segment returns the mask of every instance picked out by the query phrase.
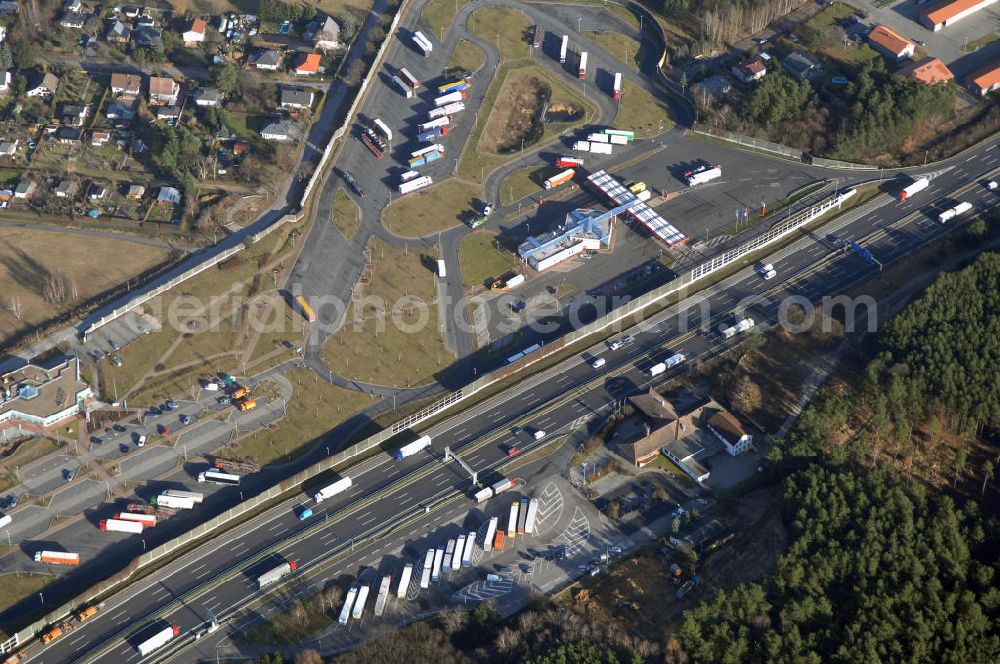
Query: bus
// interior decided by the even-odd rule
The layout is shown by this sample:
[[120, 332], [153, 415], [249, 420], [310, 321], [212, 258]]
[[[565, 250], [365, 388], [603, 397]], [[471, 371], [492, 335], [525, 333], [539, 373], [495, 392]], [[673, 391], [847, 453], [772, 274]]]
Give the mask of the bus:
[[532, 44], [534, 48], [539, 48], [541, 44], [542, 38], [542, 27], [537, 23], [534, 27], [533, 38]]
[[309, 305], [303, 296], [300, 295], [295, 298], [296, 303], [299, 305], [300, 311], [304, 317], [309, 322], [316, 322], [317, 319], [314, 310]]

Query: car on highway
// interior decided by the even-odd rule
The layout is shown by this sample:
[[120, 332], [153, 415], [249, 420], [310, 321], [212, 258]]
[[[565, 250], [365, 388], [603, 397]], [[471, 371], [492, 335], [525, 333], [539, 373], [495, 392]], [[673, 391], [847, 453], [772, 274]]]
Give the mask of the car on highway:
[[767, 263], [765, 264], [758, 264], [755, 269], [761, 277], [765, 280], [769, 280], [776, 276], [776, 271], [771, 263]]
[[596, 370], [604, 366], [606, 362], [605, 358], [601, 358], [599, 357], [591, 362], [591, 367]]
[[116, 342], [114, 340], [110, 340], [110, 344], [111, 348], [115, 351], [117, 351], [121, 350], [121, 346]]
[[511, 445], [507, 447], [506, 453], [508, 457], [512, 457], [518, 454], [521, 450], [518, 446]]
[[523, 427], [519, 426], [513, 428], [512, 432], [514, 436], [519, 436], [525, 433], [525, 431]]
[[994, 190], [998, 188], [998, 183], [994, 180], [990, 180], [985, 183], [986, 188], [990, 190]]

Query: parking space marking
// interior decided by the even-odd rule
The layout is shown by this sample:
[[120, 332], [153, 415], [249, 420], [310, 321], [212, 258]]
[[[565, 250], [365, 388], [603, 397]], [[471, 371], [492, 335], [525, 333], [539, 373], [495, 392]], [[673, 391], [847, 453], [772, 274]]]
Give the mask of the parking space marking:
[[562, 493], [558, 487], [554, 482], [550, 481], [543, 489], [539, 499], [536, 517], [535, 530], [536, 535], [540, 535], [556, 525], [560, 518], [563, 510], [564, 500]]
[[560, 542], [566, 544], [569, 550], [570, 557], [574, 556], [581, 551], [589, 538], [591, 534], [591, 530], [589, 520], [580, 508], [575, 507], [572, 519], [565, 529], [555, 538], [555, 542]]
[[478, 581], [461, 589], [453, 595], [453, 600], [458, 602], [479, 601], [499, 597], [508, 594], [513, 588], [514, 584], [513, 579], [506, 577], [502, 577], [497, 581], [492, 581], [486, 580]]

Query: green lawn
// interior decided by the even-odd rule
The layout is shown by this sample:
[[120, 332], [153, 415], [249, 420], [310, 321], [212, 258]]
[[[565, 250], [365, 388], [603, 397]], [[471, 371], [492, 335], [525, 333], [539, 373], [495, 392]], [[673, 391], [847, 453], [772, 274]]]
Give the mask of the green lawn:
[[412, 386], [427, 383], [436, 372], [450, 365], [454, 358], [444, 347], [439, 323], [434, 270], [438, 256], [436, 252], [414, 247], [404, 250], [375, 240], [370, 249], [371, 264], [368, 281], [361, 289], [362, 300], [349, 308], [343, 328], [330, 338], [323, 349], [323, 358], [329, 368], [339, 375], [358, 380], [396, 386]]
[[348, 242], [352, 241], [357, 231], [360, 224], [360, 210], [358, 206], [343, 189], [338, 188], [335, 194], [332, 214], [335, 225]]
[[496, 7], [488, 6], [477, 10], [469, 17], [468, 26], [472, 32], [499, 49], [502, 61], [506, 61], [529, 58], [530, 41], [533, 22], [522, 12], [505, 7]]
[[640, 42], [628, 36], [608, 31], [592, 32], [585, 31], [584, 36], [608, 54], [627, 66], [631, 71], [640, 72], [638, 64], [641, 60], [640, 53], [643, 46]]
[[504, 178], [500, 185], [500, 193], [503, 205], [507, 205], [524, 197], [543, 189], [545, 180], [565, 170], [555, 166], [535, 167], [531, 166], [518, 169]]
[[449, 68], [458, 68], [474, 72], [483, 66], [485, 62], [486, 56], [485, 52], [477, 45], [467, 40], [461, 40], [456, 45], [452, 53], [448, 64]]
[[668, 110], [664, 104], [656, 99], [647, 91], [631, 81], [624, 80], [620, 106], [613, 125], [617, 129], [634, 131], [637, 138], [656, 134], [668, 129], [672, 124]]
[[[5, 609], [25, 598], [36, 594], [54, 581], [56, 577], [45, 574], [22, 574], [6, 574], [0, 577], [0, 609]], [[5, 630], [0, 631], [6, 637], [10, 636]], [[19, 625], [12, 625], [15, 629]]]
[[[314, 442], [335, 426], [374, 401], [366, 394], [333, 386], [321, 379], [310, 369], [303, 368], [290, 370], [283, 375], [293, 384], [293, 396], [288, 405], [285, 416], [277, 422], [274, 428], [260, 430], [251, 436], [240, 440], [235, 446], [224, 449], [234, 455], [254, 458], [262, 464], [287, 463], [309, 450]], [[333, 453], [341, 448], [341, 440], [326, 440]]]
[[398, 198], [385, 208], [383, 214], [383, 222], [391, 232], [406, 237], [420, 237], [450, 228], [464, 222], [475, 213], [479, 206], [480, 188], [472, 184], [451, 179]]
[[508, 271], [520, 269], [520, 261], [510, 252], [498, 250], [495, 235], [480, 230], [469, 235], [462, 240], [459, 247], [459, 256], [464, 288], [476, 288], [483, 287]]
[[429, 27], [434, 38], [440, 39], [444, 31], [448, 30], [458, 10], [465, 6], [471, 0], [429, 0], [425, 5], [421, 13], [421, 21]]

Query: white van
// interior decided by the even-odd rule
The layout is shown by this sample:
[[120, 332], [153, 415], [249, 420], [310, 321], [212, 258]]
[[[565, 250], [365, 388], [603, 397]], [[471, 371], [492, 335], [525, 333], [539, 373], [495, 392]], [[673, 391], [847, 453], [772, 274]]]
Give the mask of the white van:
[[547, 433], [543, 430], [535, 430], [533, 434], [534, 439], [537, 441], [537, 440], [541, 440], [546, 434]]
[[606, 362], [605, 358], [601, 357], [592, 361], [591, 366], [595, 370], [600, 368], [604, 366]]
[[143, 434], [142, 434], [138, 436], [137, 442], [137, 446], [139, 447], [143, 447], [146, 441], [147, 436]]

